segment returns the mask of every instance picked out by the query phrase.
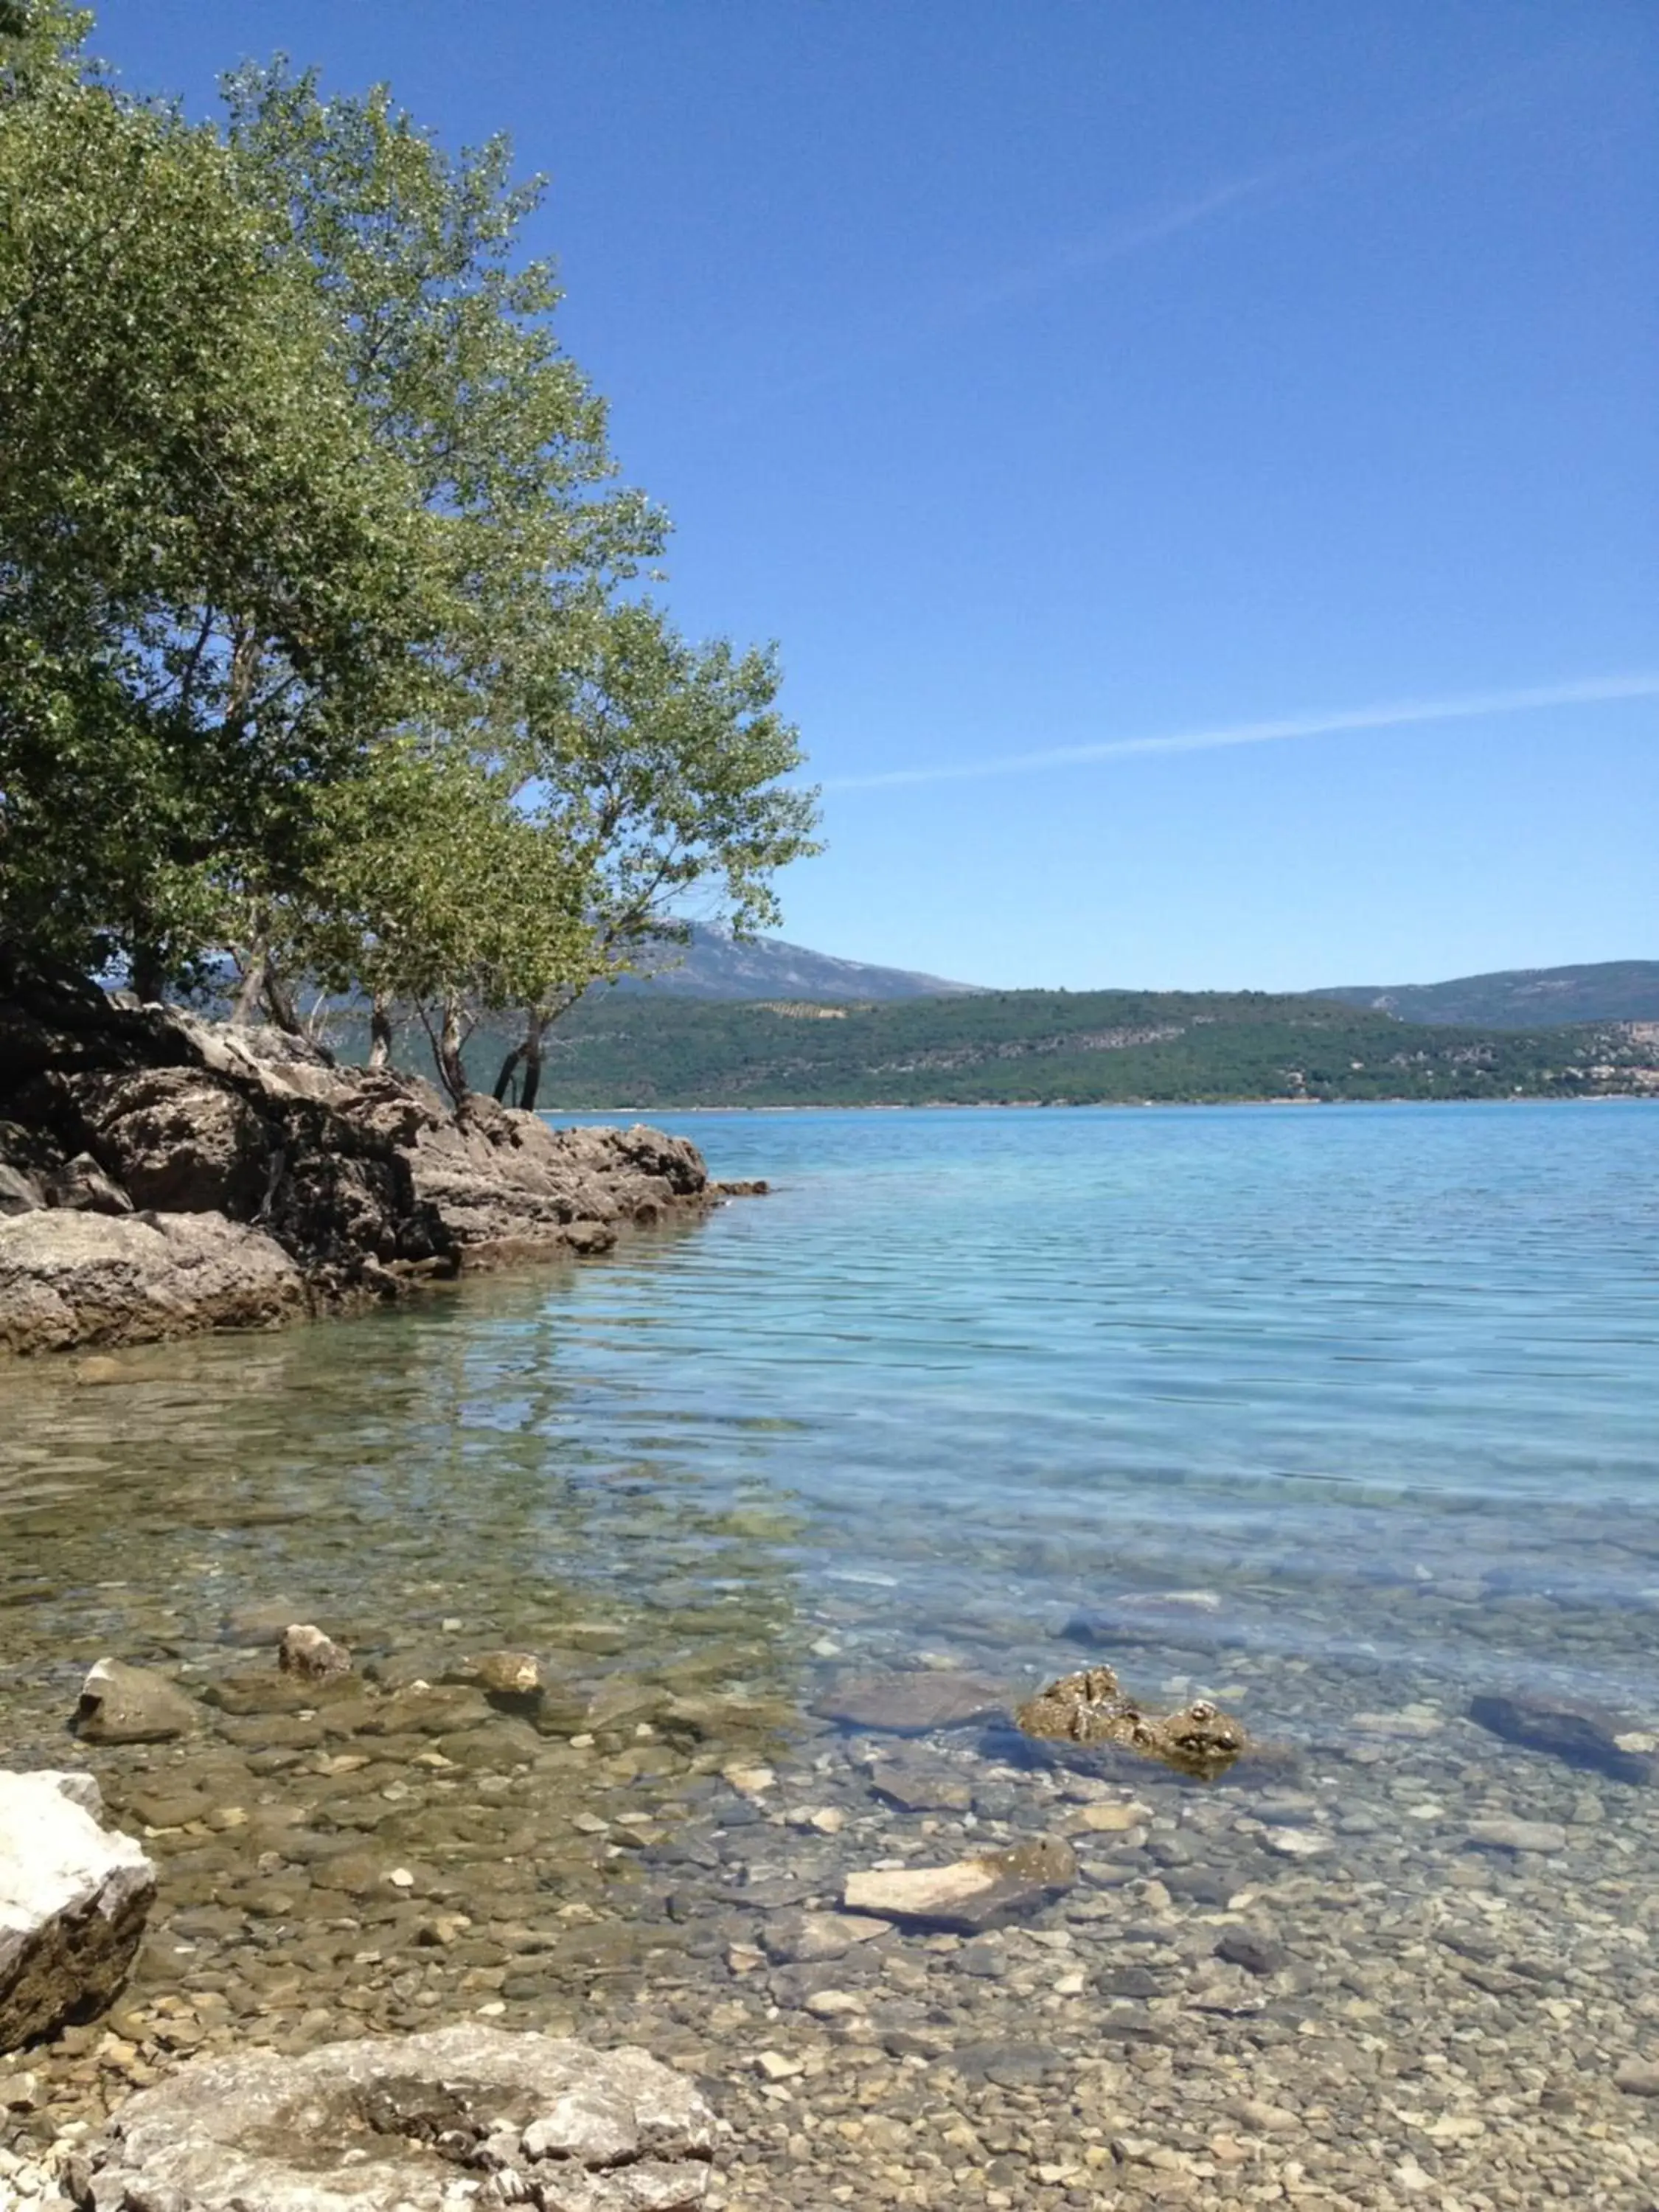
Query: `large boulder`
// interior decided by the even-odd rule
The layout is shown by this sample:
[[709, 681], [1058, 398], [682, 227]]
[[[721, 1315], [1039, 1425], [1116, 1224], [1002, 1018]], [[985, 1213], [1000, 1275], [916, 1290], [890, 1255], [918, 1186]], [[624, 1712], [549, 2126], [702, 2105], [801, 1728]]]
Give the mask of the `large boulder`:
[[45, 1207], [66, 1165], [59, 1148], [40, 1132], [11, 1121], [0, 1119], [0, 1216], [13, 1215]]
[[215, 1214], [122, 1216], [48, 1208], [0, 1218], [0, 1350], [31, 1352], [72, 1346], [148, 1341], [191, 1328], [264, 1327], [300, 1316], [309, 1309], [306, 1278], [296, 1262], [269, 1236]]
[[102, 1829], [94, 1815], [100, 1808], [96, 1784], [87, 1774], [0, 1772], [0, 2051], [14, 2050], [68, 2021], [94, 2017], [114, 1999], [136, 1953], [155, 1888], [155, 1869], [133, 1838]]
[[714, 2117], [690, 2082], [635, 2048], [602, 2052], [580, 2043], [469, 2024], [423, 2033], [337, 2043], [295, 2058], [264, 2051], [193, 2064], [131, 2100], [114, 2118], [100, 2143], [69, 2171], [70, 2192], [97, 2212], [456, 2212], [464, 2205], [529, 2204], [542, 2212], [690, 2212], [704, 2202], [712, 2168]]
[[252, 1104], [224, 1078], [191, 1068], [163, 1068], [80, 1078], [73, 1085], [74, 1099], [90, 1130], [97, 1158], [137, 1207], [175, 1212], [218, 1212], [246, 1220], [261, 1204], [270, 1177], [272, 1133]]

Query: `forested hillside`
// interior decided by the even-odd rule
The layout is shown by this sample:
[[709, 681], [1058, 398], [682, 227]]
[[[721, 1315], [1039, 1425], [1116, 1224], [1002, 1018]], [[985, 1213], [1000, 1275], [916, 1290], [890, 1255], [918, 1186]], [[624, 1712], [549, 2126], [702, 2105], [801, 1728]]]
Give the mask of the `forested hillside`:
[[1498, 971], [1425, 985], [1339, 987], [1320, 994], [1353, 1005], [1395, 1013], [1405, 1020], [1437, 1024], [1472, 1024], [1490, 1027], [1522, 1029], [1603, 1022], [1659, 1020], [1659, 961], [1619, 961], [1535, 969]]
[[[556, 1109], [744, 1105], [1170, 1102], [1242, 1099], [1486, 1098], [1659, 1091], [1659, 1024], [1599, 1024], [1540, 1033], [1419, 1025], [1308, 997], [1262, 994], [1015, 992], [846, 1006], [785, 1000], [738, 1004], [608, 994], [579, 1006], [549, 1036], [541, 1103]], [[491, 1073], [493, 1039], [475, 1039], [482, 1078]]]

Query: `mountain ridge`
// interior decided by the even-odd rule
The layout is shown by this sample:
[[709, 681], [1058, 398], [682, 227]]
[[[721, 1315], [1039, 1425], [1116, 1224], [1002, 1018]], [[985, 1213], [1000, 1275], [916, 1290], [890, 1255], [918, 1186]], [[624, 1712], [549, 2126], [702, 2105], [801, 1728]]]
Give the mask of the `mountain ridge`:
[[[1291, 995], [1334, 1001], [1424, 1024], [1536, 1030], [1600, 1022], [1659, 1020], [1659, 961], [1634, 960], [1492, 971], [1426, 984], [1325, 986]], [[738, 941], [726, 930], [698, 924], [685, 948], [664, 947], [673, 963], [651, 976], [627, 976], [616, 988], [626, 994], [725, 1001], [783, 1000], [828, 1004], [989, 995], [994, 988], [948, 980], [922, 972], [840, 958], [769, 936]]]
[[1393, 1015], [1400, 1019], [1430, 1024], [1466, 1024], [1503, 1029], [1548, 1029], [1593, 1021], [1659, 1021], [1659, 961], [1618, 961], [1548, 968], [1492, 971], [1425, 985], [1333, 987], [1310, 994]]
[[710, 1000], [749, 1000], [784, 998], [836, 1002], [864, 1000], [883, 1001], [916, 997], [974, 995], [985, 988], [918, 972], [844, 959], [766, 936], [738, 940], [727, 929], [693, 923], [690, 942], [683, 947], [665, 944], [662, 951], [671, 963], [650, 975], [622, 977], [614, 988], [625, 993]]

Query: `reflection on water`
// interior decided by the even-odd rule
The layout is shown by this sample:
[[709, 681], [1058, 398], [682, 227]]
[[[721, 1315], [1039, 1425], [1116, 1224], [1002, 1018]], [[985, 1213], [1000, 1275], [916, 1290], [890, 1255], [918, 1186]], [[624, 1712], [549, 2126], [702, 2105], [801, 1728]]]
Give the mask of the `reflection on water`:
[[[1267, 2067], [1274, 2039], [1422, 2040], [1429, 2014], [1511, 2075], [1528, 2112], [1565, 2068], [1612, 2106], [1566, 2107], [1527, 2155], [1592, 2203], [1634, 2203], [1607, 2142], [1638, 2142], [1644, 2104], [1607, 2086], [1655, 2019], [1633, 1974], [1654, 1875], [1653, 1794], [1503, 1743], [1466, 1718], [1483, 1688], [1591, 1697], [1638, 1735], [1658, 1717], [1659, 1113], [1613, 1106], [687, 1117], [718, 1174], [771, 1176], [777, 1193], [605, 1262], [434, 1292], [410, 1310], [266, 1338], [218, 1340], [0, 1371], [0, 1725], [25, 1763], [61, 1758], [81, 1671], [103, 1650], [164, 1667], [215, 1698], [196, 1741], [94, 1755], [112, 1802], [155, 1832], [169, 1915], [141, 1967], [130, 2031], [138, 2069], [231, 2032], [314, 2041], [347, 2014], [407, 2026], [464, 2011], [612, 2027], [719, 2069], [708, 2046], [799, 2035], [811, 2081], [863, 2048], [915, 2087], [927, 2054], [893, 2040], [1044, 2014], [1067, 2064], [1107, 2066], [1154, 2048], [1200, 2068], [1243, 2039]], [[1022, 1930], [1002, 1935], [1006, 1979], [946, 1972], [957, 1937], [880, 1939], [836, 1975], [877, 1979], [862, 2036], [824, 2026], [764, 1916], [833, 1899], [848, 1869], [1064, 1827], [1133, 1792], [1145, 1821], [1083, 1828], [1084, 1883], [1047, 1921], [1082, 1962], [1083, 1987], [1020, 1972]], [[971, 1668], [1021, 1692], [1079, 1664], [1081, 1643], [1171, 1700], [1220, 1692], [1278, 1760], [1207, 1793], [1163, 1775], [1033, 1764], [1005, 1726], [942, 1729], [902, 1739], [846, 1731], [811, 1710], [848, 1669]], [[1253, 1978], [1237, 2006], [1204, 2003], [1191, 1930], [1270, 1909], [1282, 1923], [1314, 1875], [1344, 1911], [1347, 1988], [1307, 1930], [1303, 1972]], [[345, 1636], [397, 1707], [302, 1706], [258, 1690], [273, 1609]], [[1399, 1973], [1404, 1912], [1414, 1932], [1523, 1924], [1546, 1978], [1513, 1990], [1439, 1987]], [[495, 1647], [537, 1652], [550, 1687], [534, 1712], [410, 1690]], [[1127, 1899], [1171, 1952], [1138, 1996], [1106, 1989], [1096, 1953], [1117, 1957]], [[1388, 2155], [1489, 2184], [1497, 2148], [1468, 2128]], [[908, 1811], [872, 1789], [872, 1759], [896, 1748], [957, 1778]], [[895, 2202], [951, 2202], [996, 2161], [916, 2162]], [[1470, 1847], [1481, 1819], [1549, 1827], [1548, 1850]], [[1050, 2163], [1088, 2174], [1086, 2127], [1057, 2120]], [[1227, 2161], [1198, 2148], [1197, 2201], [1230, 2201]]]

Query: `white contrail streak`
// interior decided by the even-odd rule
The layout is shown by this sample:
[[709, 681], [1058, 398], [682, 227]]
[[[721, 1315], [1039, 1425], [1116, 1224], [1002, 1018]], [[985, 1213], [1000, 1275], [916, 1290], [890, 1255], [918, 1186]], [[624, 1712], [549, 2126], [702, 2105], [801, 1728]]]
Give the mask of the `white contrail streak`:
[[1224, 726], [1173, 734], [1133, 737], [964, 762], [896, 769], [824, 781], [824, 790], [844, 791], [928, 785], [1097, 763], [1130, 756], [1182, 753], [1431, 723], [1477, 720], [1560, 707], [1659, 697], [1659, 673], [1633, 673], [1430, 700], [1407, 700], [1338, 712]]

